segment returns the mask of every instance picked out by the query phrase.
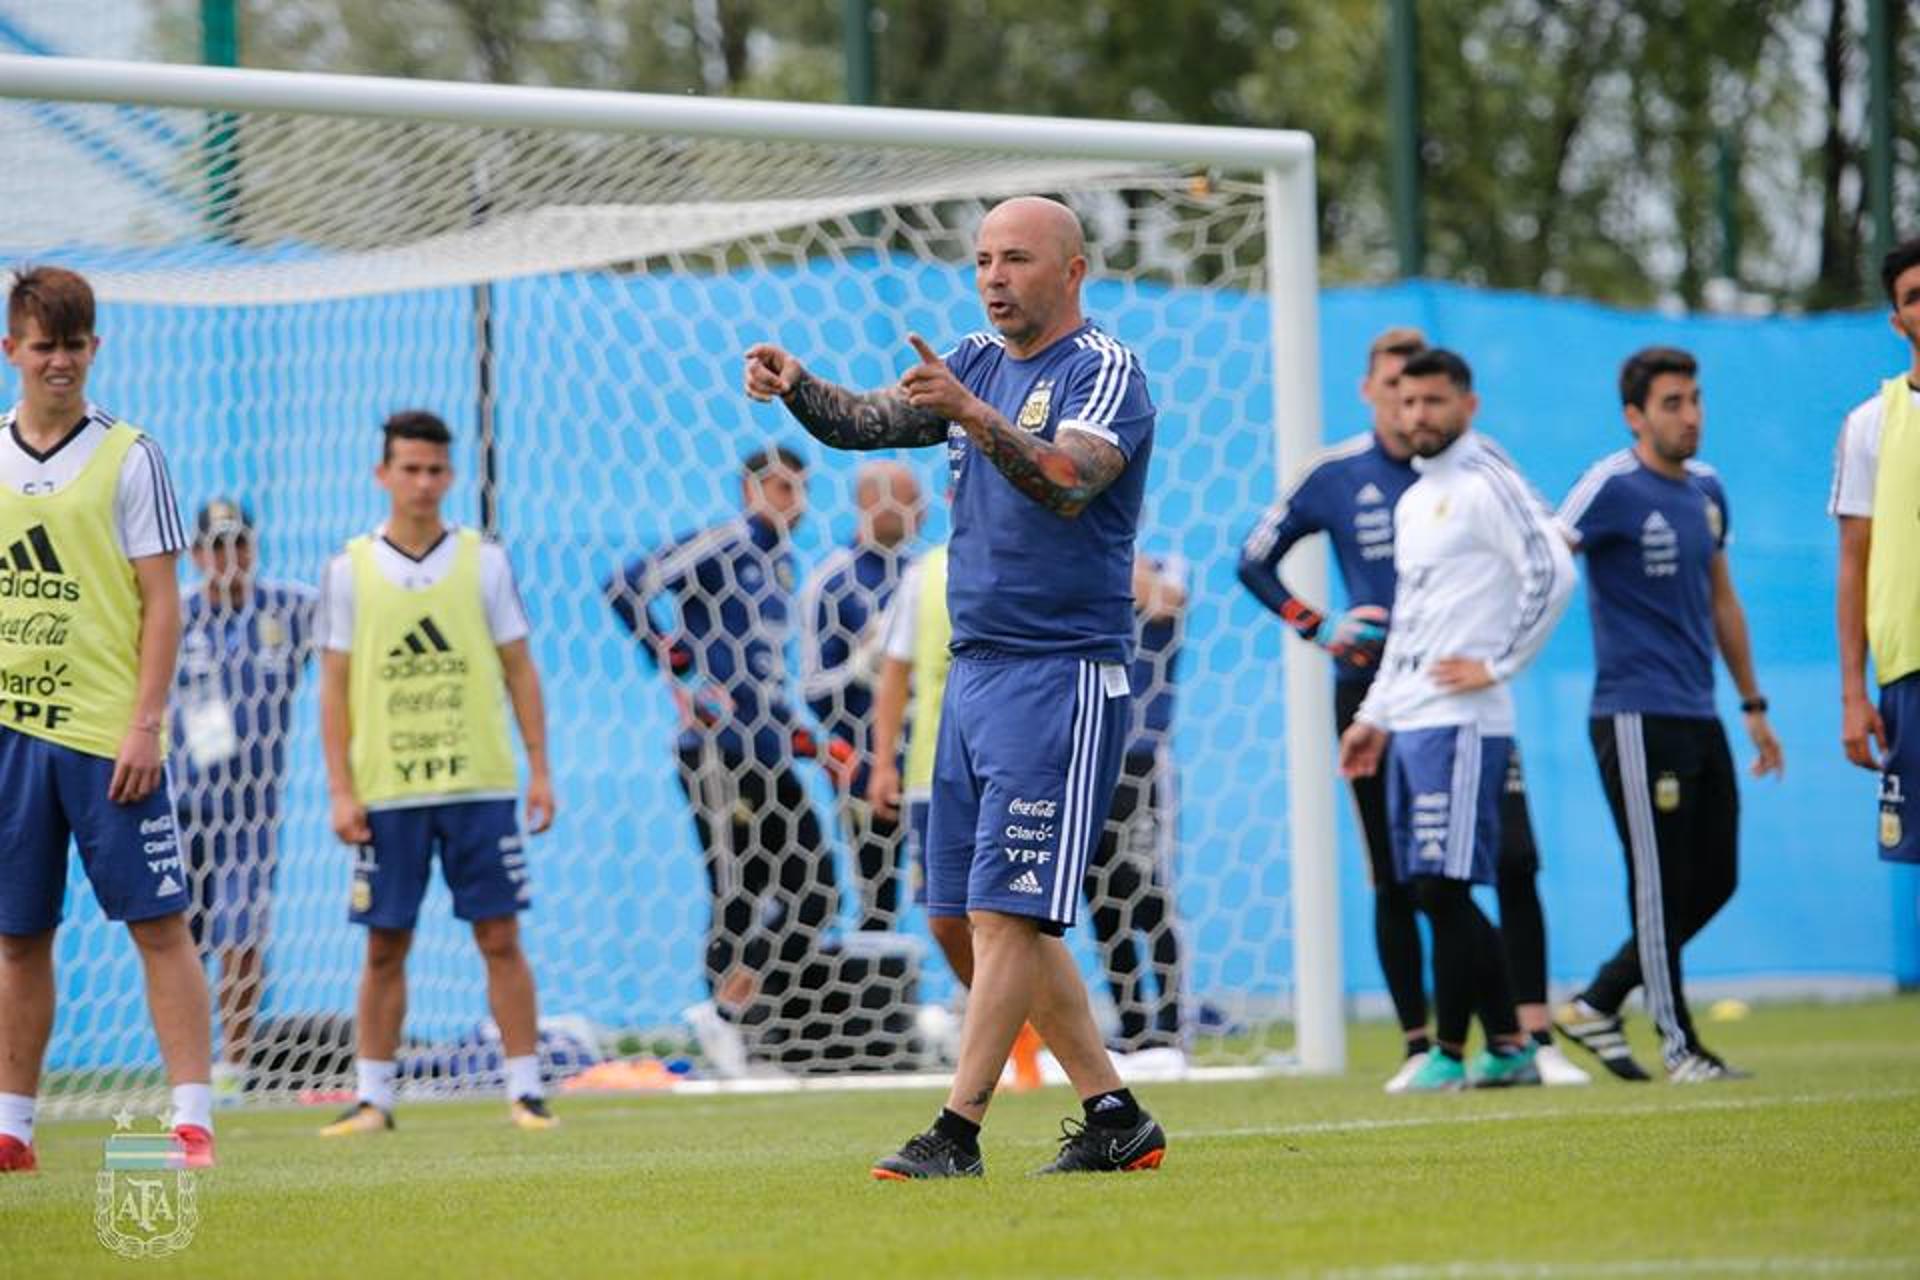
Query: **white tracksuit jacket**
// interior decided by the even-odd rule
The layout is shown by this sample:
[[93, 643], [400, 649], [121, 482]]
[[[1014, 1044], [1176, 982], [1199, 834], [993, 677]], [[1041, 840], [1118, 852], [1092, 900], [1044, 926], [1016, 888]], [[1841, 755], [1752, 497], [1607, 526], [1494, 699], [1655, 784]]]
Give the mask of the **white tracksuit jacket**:
[[[1485, 736], [1512, 736], [1515, 714], [1508, 681], [1538, 653], [1566, 608], [1576, 579], [1571, 555], [1550, 511], [1498, 446], [1470, 429], [1437, 457], [1413, 460], [1421, 478], [1403, 494], [1395, 510], [1396, 591], [1380, 670], [1355, 718], [1391, 731], [1475, 724]], [[1446, 693], [1434, 683], [1428, 671], [1432, 662], [1453, 656], [1486, 661], [1497, 683], [1466, 694]]]

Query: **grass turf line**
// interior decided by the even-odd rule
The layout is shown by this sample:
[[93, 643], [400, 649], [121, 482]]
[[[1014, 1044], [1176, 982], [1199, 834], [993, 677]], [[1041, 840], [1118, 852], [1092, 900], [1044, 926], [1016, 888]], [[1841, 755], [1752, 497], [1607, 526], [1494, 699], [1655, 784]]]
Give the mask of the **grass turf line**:
[[1173, 1139], [1165, 1169], [1152, 1174], [1036, 1180], [1023, 1175], [1049, 1158], [1058, 1117], [1078, 1111], [1064, 1088], [999, 1098], [987, 1132], [984, 1182], [908, 1185], [870, 1183], [866, 1166], [929, 1120], [940, 1100], [934, 1092], [699, 1098], [560, 1098], [561, 1130], [527, 1135], [507, 1127], [503, 1102], [402, 1106], [395, 1134], [323, 1143], [312, 1134], [330, 1111], [220, 1114], [220, 1168], [199, 1178], [202, 1218], [194, 1243], [175, 1258], [128, 1263], [93, 1239], [94, 1180], [110, 1121], [58, 1122], [40, 1131], [41, 1175], [0, 1177], [0, 1273], [45, 1276], [702, 1276], [1342, 1276], [1357, 1280], [1422, 1280], [1451, 1276], [1920, 1275], [1920, 1214], [1911, 1191], [1920, 1159], [1920, 998], [1849, 1005], [1759, 1007], [1747, 1021], [1706, 1026], [1712, 1047], [1757, 1076], [1748, 1082], [1680, 1088], [1659, 1083], [1391, 1099], [1378, 1091], [1395, 1054], [1390, 1028], [1355, 1027], [1347, 1077], [1141, 1088]]

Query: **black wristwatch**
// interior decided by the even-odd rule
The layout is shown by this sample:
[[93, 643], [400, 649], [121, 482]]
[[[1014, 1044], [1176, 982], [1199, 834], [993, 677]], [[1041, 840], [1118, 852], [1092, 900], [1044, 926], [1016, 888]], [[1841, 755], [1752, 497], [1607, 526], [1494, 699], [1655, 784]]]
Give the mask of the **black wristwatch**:
[[1768, 712], [1769, 707], [1768, 700], [1763, 696], [1758, 695], [1741, 701], [1740, 708], [1744, 714], [1756, 714]]

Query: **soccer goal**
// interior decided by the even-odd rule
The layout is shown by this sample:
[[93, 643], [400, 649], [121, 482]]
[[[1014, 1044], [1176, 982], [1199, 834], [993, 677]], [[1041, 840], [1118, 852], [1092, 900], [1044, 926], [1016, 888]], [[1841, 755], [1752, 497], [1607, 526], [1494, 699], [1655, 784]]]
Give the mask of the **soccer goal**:
[[[760, 338], [779, 340], [822, 376], [865, 388], [887, 383], [911, 362], [909, 331], [944, 346], [985, 325], [970, 279], [972, 233], [988, 207], [1010, 194], [1051, 193], [1077, 209], [1089, 233], [1088, 314], [1140, 355], [1161, 411], [1141, 547], [1188, 586], [1177, 661], [1156, 676], [1175, 697], [1154, 813], [1115, 828], [1113, 860], [1171, 895], [1176, 911], [1128, 924], [1101, 946], [1085, 909], [1074, 942], [1103, 1018], [1174, 1018], [1192, 1068], [1340, 1070], [1344, 1058], [1328, 670], [1260, 613], [1233, 579], [1238, 539], [1320, 441], [1313, 147], [1300, 133], [698, 99], [31, 58], [0, 58], [0, 147], [11, 194], [0, 228], [5, 259], [67, 264], [89, 275], [103, 300], [93, 397], [156, 435], [169, 458], [186, 515], [217, 494], [252, 510], [264, 577], [314, 582], [329, 555], [386, 510], [371, 477], [383, 417], [404, 406], [433, 409], [456, 428], [454, 517], [499, 535], [511, 553], [545, 683], [561, 821], [529, 847], [534, 903], [524, 928], [544, 1013], [592, 1052], [695, 1056], [685, 1011], [707, 1002], [713, 842], [696, 833], [695, 809], [740, 818], [765, 798], [680, 783], [672, 684], [610, 610], [601, 585], [627, 561], [739, 514], [741, 458], [786, 443], [809, 462], [810, 513], [793, 534], [796, 601], [808, 575], [853, 534], [855, 456], [819, 449], [777, 406], [754, 406], [738, 390], [742, 350]], [[892, 931], [861, 931], [863, 881], [827, 771], [795, 761], [830, 876], [807, 905], [775, 875], [742, 927], [777, 937], [752, 963], [734, 1019], [749, 1078], [805, 1079], [937, 1069], [954, 985], [905, 892]], [[354, 856], [330, 836], [310, 667], [289, 747], [252, 1083], [267, 1100], [337, 1083], [363, 943], [346, 916]], [[101, 921], [76, 863], [58, 955], [61, 1006], [46, 1089], [52, 1108], [99, 1108], [160, 1083], [136, 965], [123, 931]], [[402, 1090], [476, 1089], [493, 1074], [481, 966], [436, 877], [412, 956]], [[923, 546], [945, 536], [943, 450], [901, 455], [930, 499]], [[1320, 553], [1304, 549], [1289, 577], [1315, 599], [1327, 595]], [[785, 639], [791, 703], [804, 718], [799, 626]], [[675, 597], [660, 596], [655, 616], [675, 627]]]

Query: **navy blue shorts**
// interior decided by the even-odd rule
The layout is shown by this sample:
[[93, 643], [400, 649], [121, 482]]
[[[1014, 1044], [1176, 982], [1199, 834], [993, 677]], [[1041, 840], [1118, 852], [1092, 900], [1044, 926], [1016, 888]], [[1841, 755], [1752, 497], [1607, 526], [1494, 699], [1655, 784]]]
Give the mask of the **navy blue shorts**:
[[531, 905], [531, 891], [514, 799], [501, 798], [457, 801], [369, 811], [372, 842], [358, 847], [351, 893], [350, 920], [354, 923], [389, 929], [413, 929], [426, 890], [433, 854], [439, 852], [443, 877], [452, 894], [454, 915], [468, 922], [511, 916]]
[[1424, 875], [1488, 885], [1495, 882], [1501, 842], [1500, 806], [1513, 747], [1513, 738], [1483, 736], [1475, 725], [1394, 731], [1387, 751], [1387, 802], [1397, 878], [1402, 882]]
[[187, 878], [177, 846], [172, 800], [164, 783], [145, 799], [134, 804], [116, 804], [107, 798], [115, 762], [0, 726], [0, 896], [0, 935], [34, 935], [55, 928], [62, 918], [69, 842], [77, 843], [83, 868], [105, 915], [115, 921], [135, 922], [183, 912], [189, 905]]
[[949, 674], [940, 722], [927, 841], [928, 914], [955, 917], [976, 909], [1039, 919], [1046, 933], [1059, 934], [1076, 920], [1082, 878], [1107, 816], [1128, 736], [1130, 699], [1125, 665], [1065, 656], [956, 655]]
[[1920, 863], [1920, 810], [1912, 802], [1920, 793], [1920, 673], [1910, 674], [1881, 689], [1879, 709], [1886, 733], [1886, 750], [1880, 784], [1878, 838], [1880, 860], [1903, 863]]
[[260, 818], [213, 825], [183, 815], [179, 823], [180, 840], [184, 850], [192, 895], [189, 918], [197, 944], [213, 948], [264, 946], [268, 928], [277, 850], [277, 819]]

